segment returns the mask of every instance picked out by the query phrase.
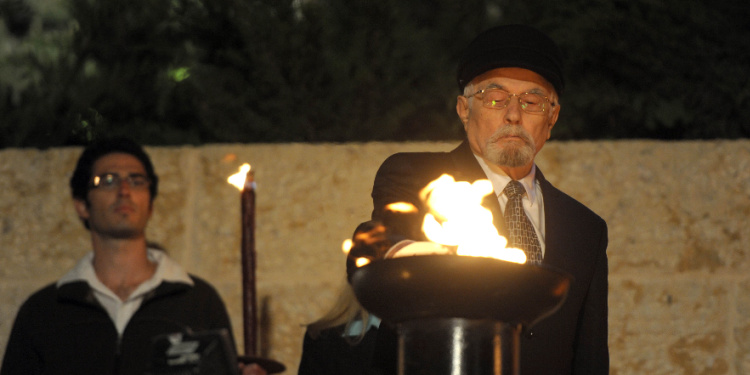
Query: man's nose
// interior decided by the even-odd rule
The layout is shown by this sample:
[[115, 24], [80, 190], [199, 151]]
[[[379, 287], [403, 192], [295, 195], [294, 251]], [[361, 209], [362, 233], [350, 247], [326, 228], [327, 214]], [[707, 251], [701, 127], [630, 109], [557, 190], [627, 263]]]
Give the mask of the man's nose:
[[511, 97], [506, 109], [505, 118], [506, 122], [512, 124], [516, 124], [520, 122], [522, 114], [520, 99], [516, 96]]
[[131, 191], [131, 187], [129, 181], [128, 183], [128, 179], [121, 179], [119, 183], [118, 190], [118, 194], [121, 195], [129, 195]]

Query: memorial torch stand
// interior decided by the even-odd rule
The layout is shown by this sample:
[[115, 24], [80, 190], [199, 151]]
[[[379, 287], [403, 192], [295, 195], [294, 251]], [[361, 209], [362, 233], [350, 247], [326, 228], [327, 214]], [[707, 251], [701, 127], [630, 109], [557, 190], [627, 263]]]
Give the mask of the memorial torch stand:
[[572, 277], [545, 266], [516, 264], [488, 258], [444, 255], [426, 255], [375, 261], [354, 271], [352, 281], [354, 292], [363, 307], [386, 322], [395, 325], [398, 336], [398, 375], [434, 374], [489, 375], [520, 375], [520, 332], [525, 327], [529, 327], [556, 311], [565, 301]]
[[257, 340], [258, 336], [256, 282], [255, 225], [255, 184], [253, 170], [248, 170], [241, 193], [242, 236], [241, 243], [243, 320], [244, 346], [245, 356], [239, 356], [239, 360], [247, 364], [256, 363], [262, 367], [270, 374], [279, 373], [285, 370], [285, 366], [273, 360], [258, 357]]

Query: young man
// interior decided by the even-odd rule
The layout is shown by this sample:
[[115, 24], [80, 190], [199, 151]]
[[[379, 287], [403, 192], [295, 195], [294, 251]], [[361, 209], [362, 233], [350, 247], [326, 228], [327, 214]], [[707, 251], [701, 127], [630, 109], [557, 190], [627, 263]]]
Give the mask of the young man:
[[[232, 332], [225, 306], [214, 288], [205, 281], [189, 274], [162, 251], [148, 246], [145, 233], [158, 189], [158, 179], [148, 156], [139, 145], [127, 139], [120, 138], [97, 142], [86, 148], [80, 157], [70, 182], [75, 210], [90, 233], [92, 250], [71, 270], [59, 280], [35, 293], [25, 302], [19, 311], [9, 339], [0, 375], [63, 374], [143, 374], [148, 368], [151, 357], [151, 341], [158, 335], [177, 332], [225, 329]], [[246, 374], [265, 374], [256, 364], [244, 368]]]

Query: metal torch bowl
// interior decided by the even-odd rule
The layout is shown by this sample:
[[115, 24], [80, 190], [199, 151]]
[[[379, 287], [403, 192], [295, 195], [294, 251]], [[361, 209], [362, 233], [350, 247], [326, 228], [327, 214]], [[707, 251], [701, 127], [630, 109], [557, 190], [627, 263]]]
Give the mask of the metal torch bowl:
[[490, 319], [511, 324], [521, 324], [527, 327], [555, 312], [565, 300], [572, 278], [565, 273], [547, 266], [518, 264], [489, 258], [446, 255], [427, 255], [381, 260], [375, 261], [356, 270], [352, 278], [352, 285], [358, 300], [364, 308], [384, 320], [396, 323], [417, 319], [438, 318]]

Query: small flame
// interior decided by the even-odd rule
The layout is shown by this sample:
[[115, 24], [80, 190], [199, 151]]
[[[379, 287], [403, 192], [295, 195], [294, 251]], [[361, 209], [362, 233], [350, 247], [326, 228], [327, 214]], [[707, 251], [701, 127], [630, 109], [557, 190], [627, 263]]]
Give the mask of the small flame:
[[360, 257], [355, 260], [355, 263], [357, 267], [361, 267], [366, 265], [370, 263], [371, 262], [370, 259], [364, 257]]
[[386, 210], [399, 213], [415, 213], [419, 210], [412, 204], [405, 202], [395, 202], [397, 203], [392, 203], [385, 206]]
[[422, 229], [429, 240], [448, 246], [457, 246], [457, 255], [489, 257], [517, 263], [526, 263], [526, 255], [521, 249], [507, 248], [507, 241], [504, 237], [499, 235], [493, 224], [492, 213], [480, 204], [485, 196], [494, 192], [490, 180], [478, 180], [471, 184], [464, 181], [456, 182], [452, 176], [445, 174], [427, 185], [420, 193], [420, 197], [426, 202], [431, 211], [425, 215]]
[[244, 163], [240, 168], [238, 172], [230, 176], [226, 181], [240, 190], [243, 190], [245, 186], [248, 172], [250, 172], [251, 168], [250, 164]]
[[342, 251], [344, 254], [348, 254], [353, 246], [353, 242], [351, 239], [347, 239], [343, 241], [342, 246]]

